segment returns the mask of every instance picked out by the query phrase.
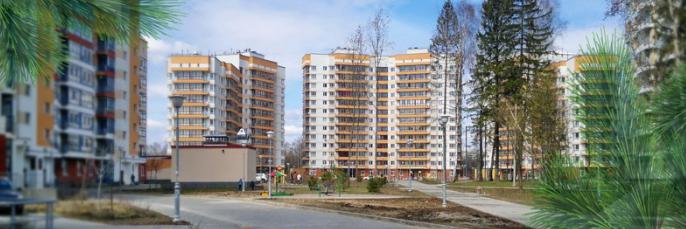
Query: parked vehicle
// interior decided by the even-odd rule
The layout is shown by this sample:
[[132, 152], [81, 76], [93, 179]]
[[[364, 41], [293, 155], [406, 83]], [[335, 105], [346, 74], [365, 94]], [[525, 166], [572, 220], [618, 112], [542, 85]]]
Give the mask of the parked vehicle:
[[266, 174], [264, 173], [257, 173], [256, 176], [256, 181], [261, 182], [266, 182], [268, 179]]
[[[6, 178], [0, 178], [0, 201], [14, 201], [19, 200], [24, 198], [19, 192], [13, 190], [12, 185], [10, 180]], [[11, 214], [11, 209], [9, 205], [0, 206], [0, 215], [7, 215]], [[24, 205], [19, 205], [15, 207], [15, 214], [19, 215], [23, 214], [24, 210]]]

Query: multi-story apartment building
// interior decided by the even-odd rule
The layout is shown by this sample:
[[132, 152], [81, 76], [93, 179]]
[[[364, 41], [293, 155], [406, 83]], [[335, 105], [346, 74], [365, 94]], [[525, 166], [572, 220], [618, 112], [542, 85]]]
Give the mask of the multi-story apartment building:
[[659, 37], [657, 32], [658, 26], [654, 23], [651, 15], [655, 4], [655, 0], [644, 0], [642, 1], [628, 1], [629, 13], [626, 24], [626, 30], [628, 37], [629, 45], [634, 49], [634, 56], [638, 67], [636, 72], [636, 76], [641, 84], [641, 93], [652, 91], [658, 80], [658, 70], [656, 67], [660, 60], [657, 43]]
[[640, 93], [644, 95], [654, 90], [656, 86], [670, 74], [678, 60], [684, 60], [684, 56], [679, 49], [680, 38], [678, 37], [680, 25], [675, 23], [682, 23], [675, 14], [679, 13], [678, 9], [684, 5], [682, 1], [635, 0], [634, 0], [630, 1], [626, 1], [626, 21], [625, 28], [627, 40], [634, 52], [634, 59], [637, 64], [637, 67], [635, 75], [640, 83]]
[[21, 83], [2, 89], [2, 110], [0, 120], [4, 119], [4, 128], [0, 133], [5, 143], [0, 164], [7, 165], [1, 172], [12, 179], [16, 187], [39, 188], [57, 185], [79, 185], [85, 180], [91, 183], [101, 171], [106, 182], [121, 182], [127, 184], [137, 179], [140, 173], [138, 167], [143, 161], [139, 156], [144, 148], [145, 140], [145, 117], [146, 43], [141, 37], [135, 36], [127, 42], [115, 44], [112, 40], [98, 37], [85, 26], [72, 25], [63, 30], [63, 43], [68, 51], [68, 58], [62, 65], [62, 70], [47, 79], [39, 77], [32, 83]]
[[[406, 178], [411, 175], [436, 178], [442, 174], [442, 156], [444, 147], [448, 147], [447, 171], [452, 171], [458, 164], [458, 157], [461, 147], [459, 124], [457, 120], [457, 87], [454, 72], [454, 66], [440, 66], [426, 49], [409, 49], [407, 53], [382, 57], [378, 66], [374, 66], [371, 56], [356, 54], [354, 50], [339, 48], [329, 54], [307, 54], [302, 58], [303, 80], [303, 137], [305, 145], [307, 166], [312, 174], [322, 170], [334, 168], [347, 170], [351, 176], [383, 174], [395, 178]], [[443, 135], [439, 119], [443, 112], [444, 86], [448, 87], [447, 97], [449, 121], [447, 125], [447, 145], [443, 145]], [[444, 85], [443, 67], [450, 68], [449, 85]]]
[[[179, 137], [181, 145], [202, 145], [203, 136], [216, 135], [226, 135], [232, 137], [242, 128], [249, 132], [252, 145], [257, 148], [257, 163], [258, 171], [265, 171], [269, 163], [269, 158], [273, 159], [272, 165], [280, 165], [282, 161], [282, 149], [284, 138], [284, 102], [285, 68], [270, 60], [265, 59], [262, 54], [249, 50], [230, 54], [216, 55], [181, 54], [171, 56], [168, 61], [169, 87], [172, 95], [180, 95], [185, 97], [185, 101], [179, 112]], [[175, 136], [175, 112], [170, 102], [169, 107], [169, 144], [174, 146]], [[270, 140], [267, 136], [267, 131], [273, 131], [274, 135]]]

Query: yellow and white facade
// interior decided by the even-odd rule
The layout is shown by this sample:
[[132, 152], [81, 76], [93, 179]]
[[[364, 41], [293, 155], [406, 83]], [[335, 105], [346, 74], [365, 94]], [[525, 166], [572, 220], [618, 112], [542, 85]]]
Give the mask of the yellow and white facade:
[[16, 187], [27, 189], [61, 186], [78, 186], [85, 180], [90, 183], [97, 179], [97, 173], [102, 172], [104, 181], [128, 184], [139, 179], [139, 165], [145, 161], [139, 157], [145, 147], [146, 83], [147, 44], [141, 37], [134, 35], [126, 42], [117, 42], [97, 36], [85, 26], [71, 25], [63, 31], [63, 41], [68, 57], [62, 66], [63, 70], [46, 78], [38, 77], [34, 82], [18, 84], [0, 89], [0, 136], [5, 146], [0, 153], [0, 160], [7, 166], [0, 166], [1, 176], [9, 177]]
[[[232, 137], [242, 128], [248, 130], [252, 144], [257, 150], [257, 166], [260, 171], [266, 169], [271, 158], [274, 165], [282, 164], [282, 147], [284, 139], [284, 102], [285, 68], [270, 60], [266, 59], [262, 54], [249, 50], [232, 54], [216, 55], [200, 55], [196, 54], [182, 55], [172, 55], [168, 61], [169, 88], [172, 95], [180, 95], [186, 98], [179, 114], [179, 139], [181, 145], [202, 145], [203, 136], [216, 135], [224, 135]], [[169, 144], [174, 146], [175, 136], [175, 110], [169, 102]], [[271, 141], [267, 138], [267, 131], [273, 131], [274, 135]]]
[[[437, 62], [426, 49], [409, 49], [406, 53], [382, 57], [378, 66], [374, 66], [374, 58], [366, 55], [357, 55], [350, 50], [340, 48], [329, 54], [307, 54], [302, 57], [303, 80], [303, 138], [310, 172], [314, 174], [319, 170], [334, 168], [345, 169], [351, 176], [358, 175], [364, 176], [382, 174], [395, 178], [407, 179], [412, 171], [414, 176], [437, 177], [442, 173], [443, 148], [447, 146], [447, 166], [449, 175], [459, 165], [458, 158], [461, 147], [459, 121], [456, 121], [459, 107], [457, 103], [457, 87], [454, 69], [454, 65], [444, 66], [450, 69], [448, 85], [444, 85], [444, 67]], [[451, 116], [447, 126], [447, 145], [443, 145], [443, 134], [438, 118], [443, 114], [444, 86], [447, 86], [447, 114]]]

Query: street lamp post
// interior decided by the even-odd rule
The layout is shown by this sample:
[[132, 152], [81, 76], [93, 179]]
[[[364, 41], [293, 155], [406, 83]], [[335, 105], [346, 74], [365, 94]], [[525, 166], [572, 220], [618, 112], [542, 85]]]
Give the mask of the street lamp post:
[[[411, 192], [413, 191], [412, 184], [413, 180], [413, 176], [412, 169], [410, 169], [409, 174], [409, 190], [407, 191]], [[408, 149], [409, 147], [411, 152], [413, 148], [413, 139], [408, 139], [407, 141]]]
[[272, 190], [271, 185], [272, 181], [271, 177], [272, 173], [271, 166], [272, 168], [272, 145], [271, 143], [272, 137], [274, 133], [273, 131], [267, 131], [267, 135], [269, 147], [268, 158], [268, 198], [271, 199], [272, 197]]
[[173, 95], [168, 97], [171, 100], [172, 104], [176, 111], [175, 124], [175, 153], [176, 157], [175, 164], [175, 182], [174, 186], [175, 200], [175, 210], [173, 220], [174, 223], [180, 223], [180, 194], [179, 171], [179, 110], [183, 103], [185, 98], [183, 96]]
[[440, 123], [442, 127], [443, 133], [443, 188], [443, 192], [442, 207], [447, 207], [447, 193], [446, 188], [447, 172], [446, 174], [447, 168], [446, 162], [447, 156], [447, 145], [446, 126], [449, 120], [450, 115], [444, 114], [440, 116]]

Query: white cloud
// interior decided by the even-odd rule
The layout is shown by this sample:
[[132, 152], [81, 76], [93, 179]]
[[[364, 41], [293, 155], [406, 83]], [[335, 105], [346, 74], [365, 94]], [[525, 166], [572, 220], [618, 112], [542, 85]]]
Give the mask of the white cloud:
[[298, 108], [293, 108], [285, 110], [285, 117], [286, 125], [284, 126], [285, 132], [285, 141], [292, 141], [302, 136], [302, 109]]
[[148, 143], [158, 142], [159, 143], [163, 143], [165, 142], [167, 137], [168, 137], [168, 130], [167, 132], [168, 126], [166, 120], [167, 119], [155, 119], [149, 118], [147, 121], [147, 131]]
[[149, 119], [151, 120], [147, 120], [147, 127], [150, 128], [167, 128], [167, 123], [165, 122], [160, 121], [153, 119]]
[[[169, 90], [167, 86], [166, 82], [160, 81], [152, 81], [148, 86], [148, 97], [151, 99], [166, 99], [169, 95]], [[166, 102], [162, 104], [159, 104], [163, 106], [167, 103]]]
[[[344, 46], [348, 36], [354, 27], [365, 22], [380, 5], [388, 6], [392, 4], [403, 4], [407, 1], [374, 0], [316, 1], [297, 0], [287, 1], [245, 1], [228, 0], [224, 1], [190, 1], [183, 7], [186, 15], [179, 26], [172, 31], [170, 38], [148, 39], [149, 73], [148, 88], [149, 92], [148, 117], [152, 119], [166, 120], [166, 109], [168, 90], [166, 86], [166, 59], [171, 53], [184, 51], [188, 52], [197, 51], [205, 54], [209, 52], [220, 53], [250, 48], [265, 55], [267, 59], [273, 60], [286, 67], [286, 139], [291, 140], [300, 136], [302, 131], [301, 96], [302, 85], [301, 58], [305, 53], [327, 53], [338, 46]], [[402, 18], [392, 18], [392, 29], [395, 39], [412, 40], [410, 46], [425, 46], [429, 44], [428, 35], [433, 31], [433, 25], [424, 31], [413, 26]], [[149, 142], [163, 142], [168, 135], [161, 129], [149, 130]], [[397, 50], [406, 48], [405, 41]]]
[[190, 52], [198, 50], [196, 47], [190, 44], [186, 43], [182, 41], [173, 40], [173, 41], [168, 40], [164, 40], [146, 37], [146, 40], [148, 44], [148, 59], [151, 64], [166, 64], [167, 57], [171, 54], [177, 52]]
[[554, 47], [559, 51], [574, 53], [579, 53], [580, 47], [584, 47], [587, 42], [587, 38], [590, 39], [593, 34], [599, 32], [603, 29], [608, 33], [615, 33], [623, 34], [623, 28], [617, 22], [609, 21], [605, 24], [601, 25], [596, 25], [587, 27], [575, 28], [570, 28], [565, 30], [555, 39], [554, 43]]
[[303, 131], [301, 124], [300, 126], [290, 125], [286, 125], [284, 126], [285, 132], [285, 140], [288, 142], [290, 142], [302, 136], [302, 129]]

